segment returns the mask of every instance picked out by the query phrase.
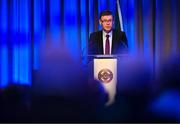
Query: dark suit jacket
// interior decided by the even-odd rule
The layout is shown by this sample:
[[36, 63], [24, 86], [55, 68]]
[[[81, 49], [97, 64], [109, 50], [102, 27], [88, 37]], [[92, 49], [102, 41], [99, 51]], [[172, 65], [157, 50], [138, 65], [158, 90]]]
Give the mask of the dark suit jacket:
[[[115, 30], [113, 30], [112, 35], [112, 52], [110, 53], [115, 54], [119, 54], [125, 51], [127, 52], [128, 45], [127, 40], [125, 33], [126, 32], [121, 32], [121, 31], [119, 32]], [[88, 46], [88, 54], [103, 54], [103, 31], [101, 30], [102, 31], [95, 32], [90, 34], [90, 36]]]

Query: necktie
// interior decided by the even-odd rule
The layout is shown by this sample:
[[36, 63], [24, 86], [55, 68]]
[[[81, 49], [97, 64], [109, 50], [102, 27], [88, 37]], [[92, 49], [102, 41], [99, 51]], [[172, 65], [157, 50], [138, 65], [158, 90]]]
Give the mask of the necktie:
[[110, 54], [110, 50], [109, 39], [109, 35], [107, 33], [106, 38], [105, 49], [105, 53], [106, 55]]

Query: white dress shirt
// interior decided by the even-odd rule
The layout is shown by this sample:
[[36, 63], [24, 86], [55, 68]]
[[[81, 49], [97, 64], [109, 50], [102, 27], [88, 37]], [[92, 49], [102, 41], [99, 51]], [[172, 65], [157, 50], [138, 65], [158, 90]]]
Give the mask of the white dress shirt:
[[103, 33], [103, 52], [105, 55], [105, 51], [106, 39], [107, 38], [106, 35], [109, 35], [110, 49], [110, 55], [112, 52], [112, 31], [108, 33], [107, 34], [104, 30]]

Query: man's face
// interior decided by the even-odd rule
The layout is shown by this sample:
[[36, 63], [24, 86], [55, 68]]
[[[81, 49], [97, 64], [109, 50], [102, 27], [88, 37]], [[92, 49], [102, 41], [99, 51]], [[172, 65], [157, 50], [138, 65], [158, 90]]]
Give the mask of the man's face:
[[107, 32], [110, 32], [112, 28], [113, 24], [113, 19], [112, 15], [105, 15], [104, 17], [103, 15], [99, 21], [102, 26], [103, 30]]

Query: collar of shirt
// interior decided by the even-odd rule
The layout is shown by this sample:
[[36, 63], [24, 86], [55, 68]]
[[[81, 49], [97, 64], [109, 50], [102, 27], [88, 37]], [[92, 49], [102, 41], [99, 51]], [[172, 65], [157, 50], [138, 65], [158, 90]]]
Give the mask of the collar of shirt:
[[106, 36], [108, 34], [109, 35], [110, 49], [110, 55], [112, 52], [112, 31], [108, 32], [110, 33], [106, 33], [104, 30], [103, 33], [103, 52], [105, 55], [105, 50]]
[[103, 32], [103, 37], [106, 37], [107, 34], [109, 35], [109, 38], [112, 37], [112, 31], [111, 31], [108, 33], [106, 33], [104, 30]]

